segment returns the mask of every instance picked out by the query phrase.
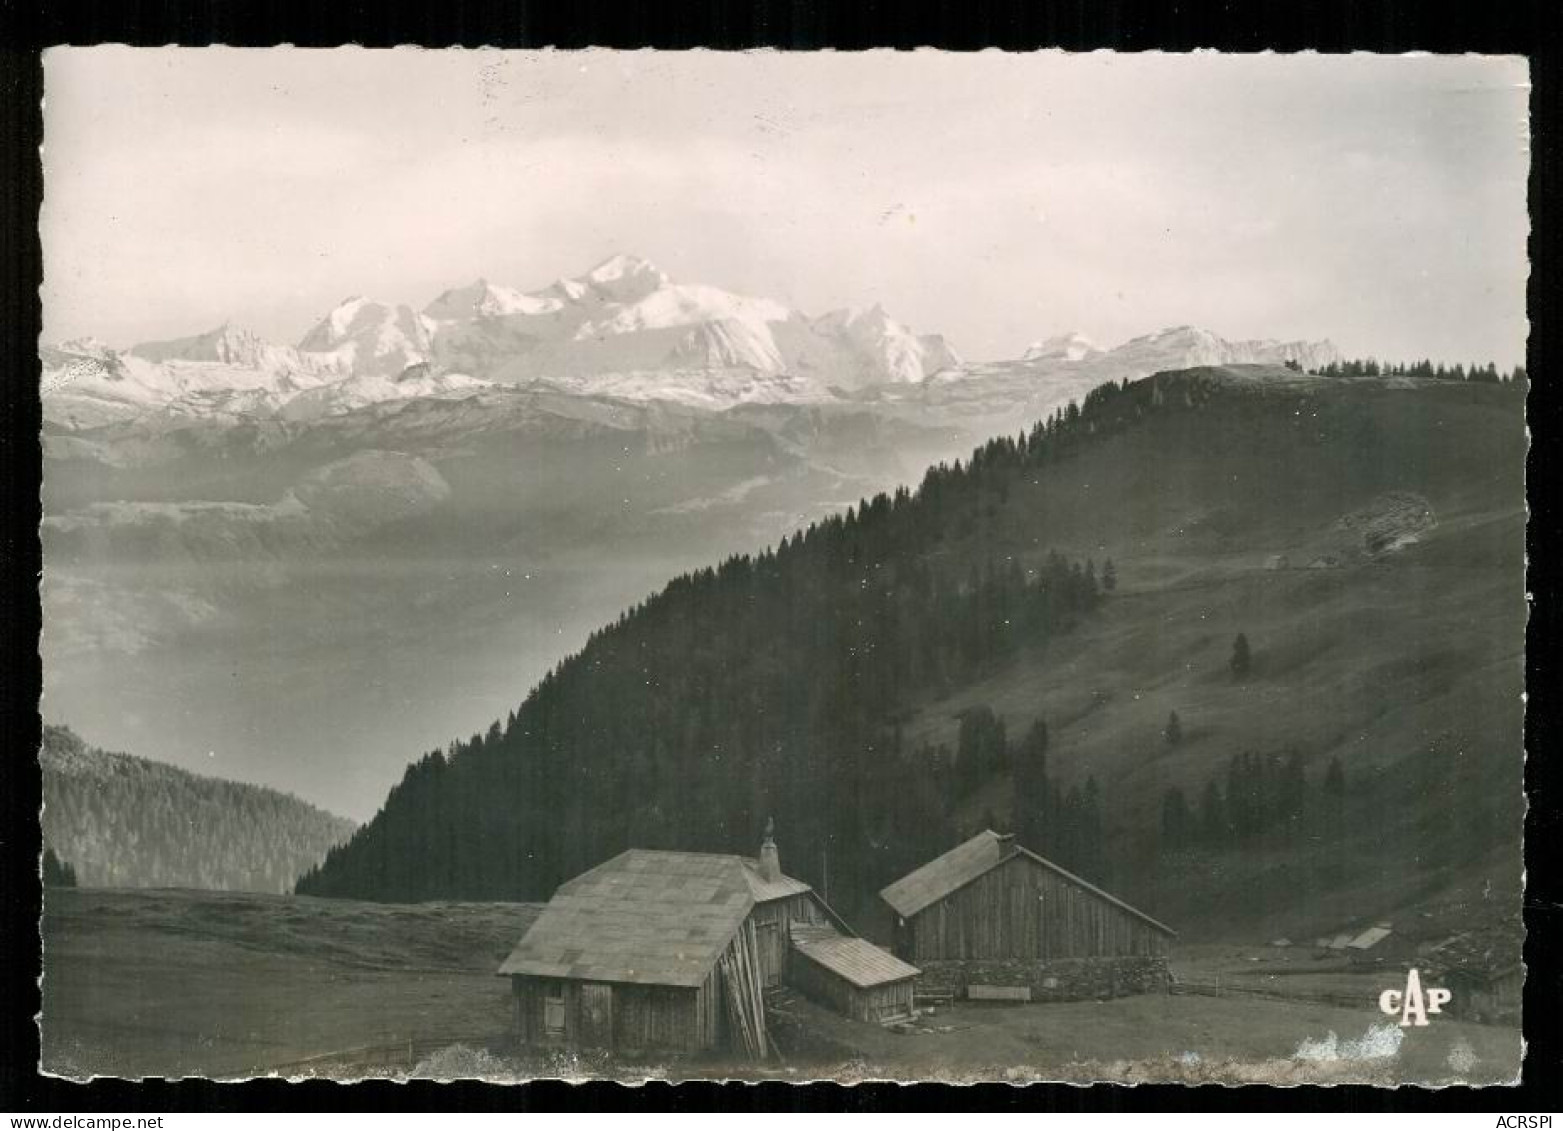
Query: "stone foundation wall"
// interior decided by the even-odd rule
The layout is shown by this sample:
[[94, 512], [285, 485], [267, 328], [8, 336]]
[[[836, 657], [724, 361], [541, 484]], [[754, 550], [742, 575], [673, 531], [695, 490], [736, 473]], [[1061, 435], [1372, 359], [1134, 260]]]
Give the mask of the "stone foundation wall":
[[995, 986], [1030, 987], [1032, 1001], [1071, 1001], [1101, 999], [1165, 991], [1170, 983], [1168, 959], [1164, 957], [1110, 957], [1048, 960], [921, 960], [917, 964], [922, 972], [917, 984], [918, 993], [953, 993], [957, 999], [967, 998], [966, 986], [972, 983]]

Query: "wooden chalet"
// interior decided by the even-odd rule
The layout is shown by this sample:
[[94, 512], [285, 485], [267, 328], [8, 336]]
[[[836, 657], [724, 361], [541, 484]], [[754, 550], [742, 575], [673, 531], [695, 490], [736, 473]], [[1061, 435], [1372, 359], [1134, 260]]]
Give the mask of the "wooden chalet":
[[1460, 967], [1449, 971], [1440, 979], [1452, 994], [1450, 1010], [1455, 1015], [1486, 1023], [1517, 1024], [1521, 1021], [1525, 971], [1523, 964], [1514, 963], [1496, 968], [1479, 967]]
[[973, 985], [1017, 983], [1037, 988], [1038, 996], [1068, 997], [1072, 978], [1083, 996], [1108, 996], [1165, 979], [1166, 961], [1175, 932], [1164, 924], [1000, 834], [986, 830], [883, 889], [880, 896], [895, 914], [895, 954], [923, 969], [925, 984], [947, 984], [958, 991]]
[[1518, 914], [1459, 933], [1425, 949], [1418, 963], [1422, 968], [1424, 986], [1435, 981], [1453, 993], [1446, 1011], [1456, 1016], [1489, 1023], [1518, 1024], [1521, 1019], [1525, 969], [1523, 963], [1524, 925]]
[[[764, 989], [785, 982], [849, 1015], [877, 1021], [900, 1015], [891, 1004], [910, 1001], [915, 969], [855, 937], [809, 885], [781, 872], [776, 846], [769, 829], [759, 857], [630, 849], [561, 886], [498, 972], [511, 980], [519, 1038], [526, 1044], [684, 1053], [732, 1050], [760, 1060], [770, 1055], [764, 1003]], [[829, 947], [832, 937], [850, 946]]]

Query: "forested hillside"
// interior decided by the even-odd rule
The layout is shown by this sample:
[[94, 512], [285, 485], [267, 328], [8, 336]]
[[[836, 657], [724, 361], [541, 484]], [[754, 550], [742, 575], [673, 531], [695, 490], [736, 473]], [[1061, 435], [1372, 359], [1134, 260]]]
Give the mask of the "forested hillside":
[[44, 840], [82, 887], [183, 887], [280, 893], [289, 891], [297, 877], [353, 832], [353, 823], [275, 790], [193, 774], [166, 764], [89, 747], [67, 727], [45, 726], [42, 750]]
[[[629, 845], [751, 852], [766, 816], [775, 815], [785, 865], [849, 909], [870, 907], [877, 888], [985, 823], [1014, 829], [1061, 862], [1147, 897], [1150, 911], [1183, 898], [1157, 876], [1219, 900], [1211, 885], [1249, 885], [1228, 866], [1265, 850], [1340, 854], [1391, 795], [1389, 768], [1414, 759], [1422, 782], [1490, 772], [1497, 820], [1481, 822], [1465, 859], [1482, 859], [1517, 837], [1518, 706], [1523, 512], [1523, 396], [1511, 385], [1320, 378], [1277, 367], [1222, 367], [1103, 386], [1022, 436], [991, 440], [966, 463], [932, 468], [917, 490], [878, 496], [767, 549], [679, 579], [605, 628], [541, 682], [506, 721], [412, 764], [375, 819], [298, 884], [302, 893], [390, 899], [547, 897], [558, 883]], [[1416, 871], [1421, 836], [1438, 836], [1450, 798], [1430, 788], [1419, 792], [1377, 832], [1413, 826], [1393, 857], [1397, 884]], [[1327, 764], [1335, 758], [1364, 792], [1346, 801]], [[1204, 830], [1199, 806], [1213, 780], [1220, 805]], [[1324, 883], [1357, 881], [1351, 866], [1320, 871]], [[1232, 659], [1235, 636], [1246, 633], [1242, 665]]]
[[[1002, 508], [1017, 473], [1058, 456], [1088, 433], [1074, 405], [1028, 435], [987, 445], [970, 463], [932, 468], [919, 490], [883, 494], [796, 534], [773, 549], [675, 579], [662, 593], [631, 610], [547, 676], [509, 719], [412, 765], [375, 819], [298, 886], [301, 893], [391, 898], [544, 898], [563, 880], [629, 845], [723, 851], [750, 846], [767, 816], [773, 816], [796, 852], [788, 865], [803, 876], [828, 873], [832, 892], [859, 895], [946, 846], [953, 835], [945, 780], [961, 768], [934, 769], [899, 739], [896, 714], [996, 670], [1090, 617], [1101, 596], [1096, 564], [1045, 553], [992, 555], [974, 533]], [[1122, 395], [1114, 384], [1087, 398], [1093, 408]]]

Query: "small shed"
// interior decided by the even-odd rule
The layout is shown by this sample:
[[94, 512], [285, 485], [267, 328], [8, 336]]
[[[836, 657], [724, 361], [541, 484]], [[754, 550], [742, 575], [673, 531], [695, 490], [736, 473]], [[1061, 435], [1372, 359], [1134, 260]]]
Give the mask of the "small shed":
[[1363, 931], [1348, 942], [1346, 946], [1355, 950], [1371, 950], [1391, 936], [1393, 929], [1390, 924], [1377, 924]]
[[921, 971], [860, 938], [841, 934], [830, 927], [799, 924], [792, 928], [791, 937], [794, 954], [789, 981], [805, 995], [857, 1020], [882, 1024], [912, 1017], [915, 980]]

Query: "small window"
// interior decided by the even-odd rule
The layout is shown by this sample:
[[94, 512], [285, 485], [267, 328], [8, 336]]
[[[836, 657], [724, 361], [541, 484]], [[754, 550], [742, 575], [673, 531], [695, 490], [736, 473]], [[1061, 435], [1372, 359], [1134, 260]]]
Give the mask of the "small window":
[[544, 1029], [548, 1035], [562, 1035], [565, 1027], [564, 989], [562, 983], [554, 983], [547, 986], [544, 999]]

